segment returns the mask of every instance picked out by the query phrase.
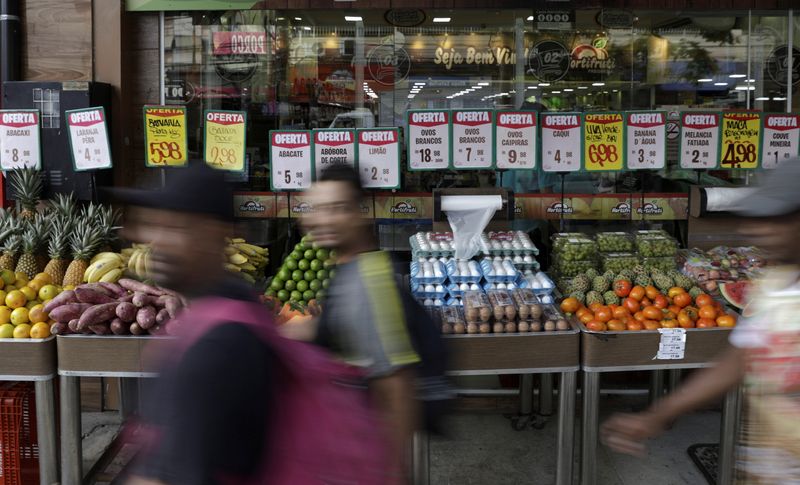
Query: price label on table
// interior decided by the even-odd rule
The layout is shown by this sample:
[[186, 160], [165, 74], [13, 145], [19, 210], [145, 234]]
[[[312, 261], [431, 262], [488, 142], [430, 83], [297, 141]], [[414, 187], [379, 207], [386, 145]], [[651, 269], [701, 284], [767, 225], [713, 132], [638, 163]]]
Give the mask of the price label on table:
[[358, 169], [361, 176], [362, 184], [365, 188], [378, 189], [391, 189], [400, 187], [400, 151], [399, 130], [395, 128], [376, 128], [372, 129], [358, 129]]
[[205, 162], [213, 168], [236, 172], [245, 172], [246, 122], [246, 112], [240, 111], [206, 110], [205, 115], [205, 127], [204, 134]]
[[408, 127], [407, 131], [408, 141], [408, 158], [409, 170], [432, 170], [449, 168], [451, 159], [450, 148], [450, 112], [446, 110], [417, 110], [408, 112]]
[[310, 131], [276, 130], [270, 132], [270, 148], [271, 186], [272, 190], [304, 190], [311, 186], [313, 170], [312, 163], [312, 148], [311, 135]]
[[161, 106], [144, 106], [145, 157], [146, 167], [179, 167], [186, 166], [188, 162], [187, 127], [186, 112], [185, 107]]
[[761, 117], [759, 113], [745, 112], [731, 112], [722, 114], [722, 128], [721, 159], [719, 169], [756, 169], [759, 165], [759, 153], [761, 137]]
[[544, 172], [575, 172], [581, 170], [581, 162], [583, 151], [583, 143], [581, 113], [567, 113], [551, 114], [543, 113], [540, 118], [541, 124], [542, 164]]
[[316, 181], [320, 178], [324, 170], [333, 165], [346, 164], [356, 166], [356, 145], [355, 130], [347, 129], [322, 129], [320, 130], [314, 130], [314, 166]]
[[41, 155], [39, 114], [38, 110], [0, 110], [0, 167], [3, 171], [21, 168], [41, 168]]
[[662, 112], [628, 112], [626, 116], [626, 157], [628, 169], [660, 169], [665, 166], [666, 152], [666, 114]]
[[679, 360], [684, 358], [685, 354], [685, 348], [687, 335], [685, 329], [681, 328], [658, 328], [660, 334], [659, 349], [653, 360]]
[[763, 123], [762, 162], [762, 169], [774, 169], [782, 162], [796, 156], [800, 153], [800, 114], [762, 114]]
[[535, 169], [537, 160], [537, 112], [513, 111], [495, 112], [496, 119], [495, 140], [496, 168], [501, 169]]
[[680, 149], [680, 167], [686, 169], [713, 169], [717, 167], [719, 157], [720, 123], [721, 117], [719, 113], [683, 112], [681, 116]]
[[584, 120], [584, 168], [588, 171], [618, 171], [623, 169], [624, 147], [624, 121], [622, 113], [603, 113], [599, 114], [586, 114]]
[[493, 138], [494, 125], [493, 127], [494, 113], [490, 110], [462, 110], [452, 112], [452, 148], [453, 166], [457, 169], [487, 169], [494, 167], [493, 152], [494, 147]]
[[112, 168], [112, 161], [105, 114], [103, 106], [85, 109], [65, 111], [68, 126], [72, 158], [75, 171], [81, 171]]

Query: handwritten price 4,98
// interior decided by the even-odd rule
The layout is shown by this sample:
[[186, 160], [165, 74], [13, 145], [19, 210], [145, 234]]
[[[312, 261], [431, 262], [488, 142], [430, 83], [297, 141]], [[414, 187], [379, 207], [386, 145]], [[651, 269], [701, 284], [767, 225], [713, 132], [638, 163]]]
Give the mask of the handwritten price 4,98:
[[728, 142], [726, 150], [722, 160], [722, 165], [731, 165], [732, 167], [736, 167], [743, 163], [752, 164], [757, 161], [756, 145], [748, 142]]
[[616, 145], [600, 144], [590, 144], [588, 150], [589, 161], [593, 164], [599, 164], [602, 168], [606, 162], [613, 164], [619, 160], [619, 156]]
[[160, 142], [151, 142], [149, 145], [149, 152], [152, 164], [168, 164], [170, 160], [175, 161], [183, 160], [183, 156], [181, 151], [180, 146], [177, 142], [169, 142], [164, 141]]

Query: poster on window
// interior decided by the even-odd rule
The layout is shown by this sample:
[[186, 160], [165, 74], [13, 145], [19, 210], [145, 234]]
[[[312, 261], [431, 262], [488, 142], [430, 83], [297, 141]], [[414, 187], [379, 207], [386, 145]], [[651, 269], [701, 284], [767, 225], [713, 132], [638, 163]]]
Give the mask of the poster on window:
[[3, 171], [21, 168], [41, 168], [40, 121], [40, 115], [38, 110], [0, 110], [0, 167]]
[[112, 161], [105, 114], [103, 106], [78, 110], [70, 110], [65, 112], [69, 133], [69, 139], [74, 170], [81, 171], [101, 169], [107, 169], [112, 167]]
[[681, 115], [680, 148], [680, 167], [686, 169], [716, 169], [719, 158], [720, 124], [721, 115], [717, 113], [685, 112]]
[[416, 171], [446, 169], [450, 167], [451, 156], [450, 151], [450, 112], [446, 110], [413, 110], [408, 113], [408, 126], [407, 130], [408, 142], [408, 149], [407, 153], [409, 170]]
[[145, 161], [147, 167], [185, 167], [188, 162], [187, 125], [186, 108], [174, 106], [144, 106]]
[[666, 154], [666, 113], [660, 112], [626, 112], [626, 160], [628, 169], [660, 169], [665, 166]]
[[496, 169], [535, 169], [537, 162], [537, 113], [532, 111], [499, 111], [495, 113], [496, 119], [495, 139]]
[[622, 113], [607, 113], [593, 114], [585, 114], [584, 123], [584, 140], [585, 144], [584, 167], [587, 171], [619, 171], [623, 169], [624, 148], [624, 121]]
[[205, 127], [204, 134], [205, 160], [208, 165], [217, 169], [240, 173], [245, 171], [246, 149], [246, 112], [242, 111], [207, 110], [205, 114]]
[[542, 113], [540, 118], [541, 128], [541, 152], [543, 170], [547, 172], [576, 172], [581, 170], [583, 149], [582, 118], [581, 113], [560, 113], [556, 114]]
[[272, 190], [282, 191], [299, 190], [307, 189], [311, 186], [313, 170], [312, 163], [312, 144], [310, 131], [276, 130], [270, 132], [270, 163], [271, 173], [270, 182]]
[[493, 139], [494, 123], [494, 114], [492, 110], [461, 110], [452, 112], [453, 119], [452, 124], [452, 147], [453, 167], [457, 169], [489, 169], [494, 167], [493, 152], [494, 146]]
[[800, 154], [800, 114], [793, 113], [791, 114], [766, 114], [762, 115], [763, 124], [762, 159], [762, 169], [774, 169], [781, 163]]
[[313, 131], [314, 139], [314, 161], [315, 181], [320, 178], [324, 170], [332, 166], [345, 164], [353, 166], [356, 166], [356, 141], [355, 130], [349, 129], [321, 129]]
[[371, 189], [394, 189], [400, 187], [400, 151], [399, 130], [395, 128], [358, 129], [358, 168], [364, 188]]
[[720, 169], [757, 169], [759, 165], [759, 152], [761, 144], [761, 113], [747, 112], [727, 112], [722, 114], [722, 130]]

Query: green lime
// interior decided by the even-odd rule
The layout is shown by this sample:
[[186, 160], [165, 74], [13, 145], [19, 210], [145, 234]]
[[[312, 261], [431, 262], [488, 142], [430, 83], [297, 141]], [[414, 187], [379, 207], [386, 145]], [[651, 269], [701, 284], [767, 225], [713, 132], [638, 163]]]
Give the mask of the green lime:
[[284, 287], [284, 280], [276, 277], [272, 281], [270, 285], [270, 289], [274, 291], [278, 291]]
[[303, 279], [304, 279], [304, 275], [303, 271], [302, 271], [298, 269], [298, 270], [293, 271], [292, 275], [292, 279], [297, 282]]
[[322, 288], [322, 284], [320, 280], [316, 279], [312, 281], [311, 281], [308, 288], [316, 292]]
[[[301, 254], [308, 249], [306, 244], [302, 243], [298, 243], [295, 247], [295, 251], [299, 251]], [[300, 259], [302, 259], [302, 255], [301, 258], [297, 258]]]
[[315, 292], [310, 290], [306, 290], [303, 294], [303, 299], [305, 299], [307, 301], [315, 298], [316, 294]]
[[296, 290], [300, 292], [304, 292], [309, 289], [309, 284], [306, 280], [302, 280], [298, 282], [297, 281]]
[[280, 301], [284, 302], [288, 300], [290, 295], [288, 291], [284, 290], [281, 290], [277, 292], [277, 296]]
[[289, 294], [289, 300], [294, 301], [299, 301], [303, 298], [303, 294], [296, 290], [295, 290]]
[[298, 269], [298, 263], [295, 259], [289, 258], [285, 261], [285, 265], [287, 269], [287, 270], [294, 271], [292, 270]]
[[320, 290], [316, 292], [316, 297], [319, 301], [320, 300], [324, 298], [326, 294], [325, 290]]
[[291, 252], [288, 259], [292, 259], [296, 261], [302, 259], [303, 259], [303, 257], [302, 252], [297, 249], [295, 249], [295, 250]]
[[310, 264], [308, 260], [304, 259], [301, 260], [297, 262], [297, 269], [299, 269], [303, 271], [307, 271], [310, 267]]
[[268, 297], [275, 297], [276, 293], [276, 291], [270, 289], [266, 291], [265, 294]]
[[323, 264], [324, 269], [326, 269], [328, 270], [334, 267], [335, 265], [334, 261], [329, 259], [327, 260], [325, 260]]
[[304, 259], [309, 260], [309, 261], [315, 259], [316, 253], [316, 251], [312, 249], [309, 249], [304, 252]]
[[314, 259], [310, 264], [310, 269], [314, 271], [319, 271], [322, 269], [323, 265], [322, 261], [318, 259]]
[[284, 287], [287, 291], [291, 291], [295, 290], [297, 286], [297, 282], [293, 280], [290, 279], [285, 282]]
[[291, 279], [291, 272], [287, 269], [281, 269], [277, 274], [275, 278], [284, 281]]
[[318, 249], [316, 253], [316, 259], [318, 259], [322, 261], [326, 261], [329, 258], [330, 254], [328, 250], [326, 249]]
[[328, 289], [330, 285], [330, 279], [324, 279], [322, 282], [322, 288], [324, 289]]
[[309, 270], [304, 273], [304, 279], [308, 282], [312, 281], [312, 280], [316, 279], [316, 272]]
[[317, 279], [322, 280], [328, 279], [329, 277], [329, 271], [325, 270], [326, 269], [322, 269], [318, 271], [317, 270], [316, 276], [317, 274]]

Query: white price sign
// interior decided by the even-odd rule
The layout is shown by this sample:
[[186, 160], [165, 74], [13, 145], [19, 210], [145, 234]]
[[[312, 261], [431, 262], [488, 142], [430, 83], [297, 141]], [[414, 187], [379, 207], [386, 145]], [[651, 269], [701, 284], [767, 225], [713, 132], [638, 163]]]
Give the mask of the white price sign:
[[571, 172], [580, 171], [582, 163], [583, 145], [583, 139], [581, 117], [580, 113], [571, 113], [549, 114], [543, 113], [540, 118], [541, 128], [542, 162], [543, 170], [547, 172]]
[[270, 132], [271, 168], [271, 190], [304, 190], [311, 186], [313, 170], [312, 165], [312, 150], [311, 133], [307, 131], [278, 130]]
[[800, 153], [800, 114], [766, 114], [762, 116], [763, 125], [762, 150], [762, 169], [774, 169], [782, 162], [796, 156]]
[[361, 175], [362, 184], [365, 188], [376, 189], [391, 189], [400, 187], [400, 151], [399, 130], [395, 128], [358, 129], [358, 168]]
[[496, 122], [495, 139], [496, 169], [536, 169], [537, 155], [537, 112], [513, 111], [507, 112], [496, 112]]
[[321, 177], [323, 171], [331, 166], [345, 164], [355, 166], [356, 160], [356, 154], [355, 131], [348, 129], [324, 129], [314, 131], [314, 160], [315, 176], [317, 180]]
[[452, 146], [453, 166], [457, 169], [485, 169], [492, 168], [494, 164], [493, 155], [494, 144], [493, 139], [493, 110], [464, 110], [452, 112]]
[[409, 170], [426, 170], [447, 169], [450, 165], [450, 112], [445, 110], [422, 110], [408, 112], [408, 127], [407, 131], [408, 141], [408, 154]]
[[658, 328], [660, 334], [659, 349], [653, 360], [680, 360], [684, 358], [687, 335], [685, 328]]
[[41, 154], [39, 116], [38, 110], [0, 110], [0, 167], [3, 171], [21, 168], [41, 168]]
[[73, 162], [75, 171], [81, 171], [112, 168], [112, 161], [104, 108], [98, 107], [94, 108], [65, 111], [69, 132], [69, 137]]
[[681, 116], [680, 153], [680, 167], [686, 169], [713, 169], [717, 167], [719, 156], [720, 128], [721, 116], [717, 113], [683, 112]]
[[626, 125], [627, 169], [660, 169], [665, 166], [666, 152], [666, 114], [662, 112], [628, 112], [626, 116]]

